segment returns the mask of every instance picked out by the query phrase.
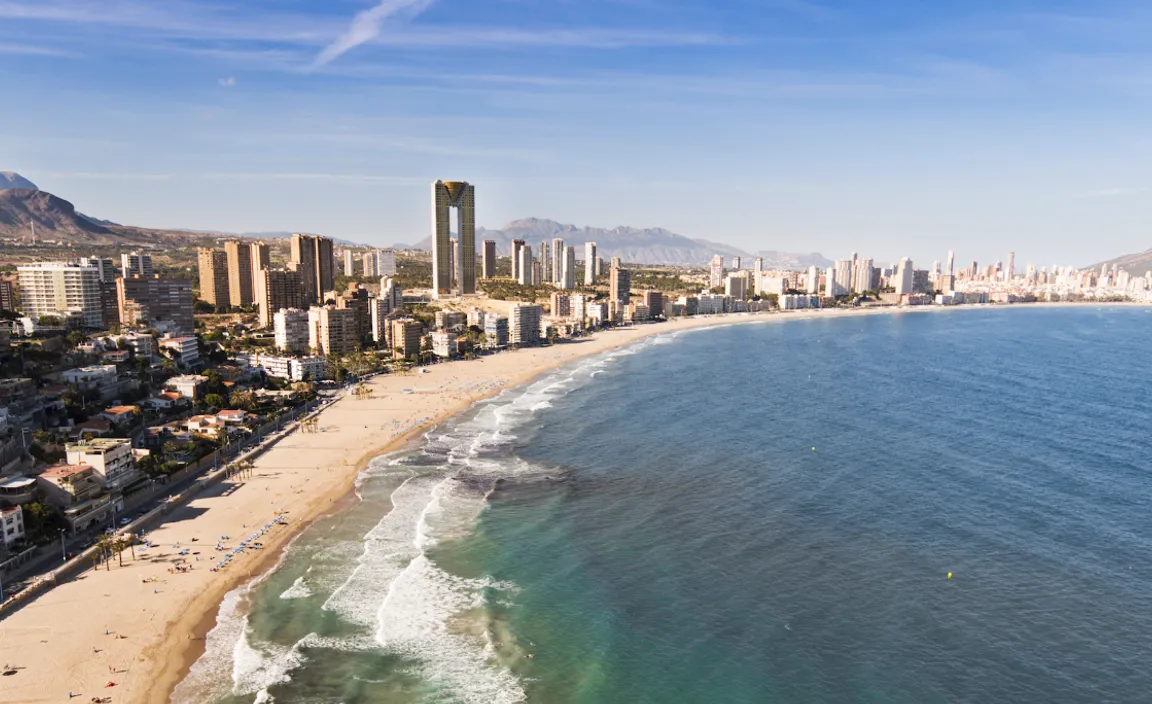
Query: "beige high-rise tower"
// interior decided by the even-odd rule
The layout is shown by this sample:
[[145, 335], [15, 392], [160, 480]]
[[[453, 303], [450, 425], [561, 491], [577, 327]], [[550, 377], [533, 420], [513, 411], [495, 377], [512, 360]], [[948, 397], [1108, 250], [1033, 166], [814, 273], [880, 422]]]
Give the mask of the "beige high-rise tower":
[[251, 250], [247, 244], [236, 241], [225, 242], [225, 252], [227, 256], [230, 302], [233, 307], [247, 306], [253, 304], [253, 268], [251, 258]]
[[[475, 239], [474, 186], [466, 182], [448, 181], [437, 181], [432, 185], [433, 217], [433, 296], [437, 298], [451, 296], [456, 290], [461, 295], [473, 295], [476, 290], [475, 262], [476, 256]], [[451, 235], [450, 210], [457, 208], [460, 256], [455, 258], [455, 272], [450, 262]]]
[[227, 257], [224, 251], [201, 247], [198, 251], [198, 262], [200, 289], [200, 298], [215, 307], [217, 311], [227, 310], [230, 305], [229, 280], [227, 264]]

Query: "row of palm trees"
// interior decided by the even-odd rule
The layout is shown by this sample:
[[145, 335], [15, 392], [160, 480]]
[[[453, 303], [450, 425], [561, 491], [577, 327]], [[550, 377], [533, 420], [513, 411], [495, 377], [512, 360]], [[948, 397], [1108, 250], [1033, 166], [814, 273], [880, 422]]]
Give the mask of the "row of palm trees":
[[111, 569], [111, 560], [114, 554], [118, 559], [119, 566], [123, 567], [123, 559], [122, 554], [124, 550], [131, 550], [132, 560], [136, 559], [134, 548], [136, 536], [132, 534], [116, 534], [102, 533], [98, 538], [96, 544], [98, 551], [94, 558], [94, 566], [98, 569], [101, 561], [103, 561], [107, 570]]
[[230, 466], [227, 473], [227, 478], [231, 478], [250, 479], [254, 473], [254, 461], [250, 459], [245, 459], [237, 462]]

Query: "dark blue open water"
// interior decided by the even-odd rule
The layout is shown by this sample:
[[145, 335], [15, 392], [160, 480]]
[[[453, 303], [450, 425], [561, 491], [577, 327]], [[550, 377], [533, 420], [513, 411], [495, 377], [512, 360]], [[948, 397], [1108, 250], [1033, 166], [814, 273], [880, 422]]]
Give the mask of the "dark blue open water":
[[279, 571], [250, 591], [239, 638], [222, 614], [216, 657], [232, 652], [227, 701], [328, 702], [540, 702], [546, 704], [729, 702], [1152, 702], [1152, 399], [1147, 362], [1152, 345], [1152, 314], [1141, 308], [958, 310], [736, 326], [667, 336], [566, 370], [491, 403], [429, 437], [421, 451], [383, 460], [363, 484], [364, 505], [303, 535]]

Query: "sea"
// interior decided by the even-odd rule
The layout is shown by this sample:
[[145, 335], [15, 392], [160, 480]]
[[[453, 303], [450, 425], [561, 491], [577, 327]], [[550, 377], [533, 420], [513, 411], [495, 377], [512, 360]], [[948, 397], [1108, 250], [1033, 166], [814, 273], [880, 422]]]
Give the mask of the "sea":
[[227, 595], [200, 659], [174, 694], [174, 702], [558, 704], [717, 703], [1152, 702], [1152, 308], [1088, 305], [1062, 308], [994, 307], [800, 319], [669, 332], [565, 367], [487, 401], [430, 431], [410, 449], [378, 457], [358, 479], [354, 505], [303, 530], [272, 571]]

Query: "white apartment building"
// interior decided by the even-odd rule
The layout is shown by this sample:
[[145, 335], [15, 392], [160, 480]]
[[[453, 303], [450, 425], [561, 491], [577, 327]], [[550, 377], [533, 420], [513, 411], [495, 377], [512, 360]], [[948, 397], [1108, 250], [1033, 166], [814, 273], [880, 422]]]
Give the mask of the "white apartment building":
[[102, 324], [100, 270], [95, 266], [86, 266], [65, 262], [45, 262], [17, 267], [23, 312], [30, 318], [38, 318], [46, 316], [65, 317], [76, 313], [85, 328], [100, 328]]
[[509, 340], [509, 323], [508, 318], [492, 313], [488, 313], [484, 319], [484, 329], [486, 337], [486, 346], [490, 349], [501, 349], [507, 347]]
[[748, 280], [742, 271], [728, 274], [725, 281], [725, 294], [734, 298], [742, 300], [746, 297], [748, 286]]
[[141, 477], [141, 473], [137, 470], [130, 440], [117, 438], [94, 438], [86, 442], [66, 445], [67, 462], [71, 465], [87, 465], [93, 467], [95, 480], [107, 491], [121, 491]]
[[511, 344], [518, 345], [531, 345], [539, 342], [541, 333], [541, 322], [543, 315], [543, 309], [540, 305], [516, 304], [511, 306], [509, 319], [510, 323], [509, 330]]
[[378, 249], [376, 256], [376, 261], [377, 275], [384, 277], [392, 277], [396, 275], [396, 258], [395, 249]]
[[159, 343], [161, 348], [170, 351], [175, 362], [182, 368], [187, 369], [198, 363], [199, 355], [198, 338], [194, 336], [186, 336], [184, 337], [166, 337], [161, 339]]
[[438, 357], [446, 359], [455, 357], [457, 352], [457, 337], [456, 333], [445, 330], [438, 330], [431, 333], [431, 337], [433, 353]]
[[117, 383], [118, 379], [117, 369], [115, 365], [97, 365], [67, 370], [61, 373], [61, 379], [67, 384], [75, 384], [83, 391], [96, 389], [102, 392], [109, 390]]
[[587, 314], [586, 308], [587, 300], [585, 294], [575, 294], [570, 297], [569, 302], [570, 316], [577, 321], [583, 321]]
[[913, 291], [913, 265], [910, 259], [905, 257], [901, 259], [893, 276], [892, 285], [896, 294], [899, 295], [911, 294]]
[[181, 396], [189, 399], [196, 400], [200, 394], [200, 389], [205, 382], [205, 377], [194, 375], [183, 375], [170, 378], [165, 382], [165, 387], [173, 390]]
[[0, 546], [7, 550], [17, 541], [22, 540], [25, 536], [25, 532], [22, 509], [19, 505], [9, 508], [0, 508]]
[[275, 346], [278, 350], [292, 354], [305, 353], [309, 352], [309, 320], [307, 311], [292, 308], [290, 309], [281, 309], [273, 315], [274, 334]]
[[585, 256], [584, 260], [585, 268], [585, 274], [584, 281], [585, 285], [590, 286], [595, 283], [595, 279], [599, 269], [599, 262], [597, 252], [597, 244], [594, 242], [585, 242]]

